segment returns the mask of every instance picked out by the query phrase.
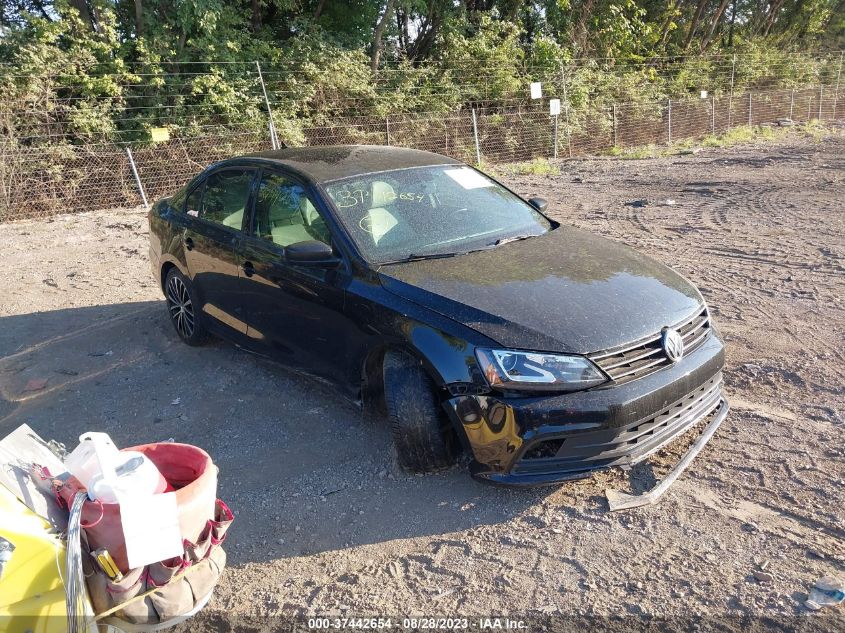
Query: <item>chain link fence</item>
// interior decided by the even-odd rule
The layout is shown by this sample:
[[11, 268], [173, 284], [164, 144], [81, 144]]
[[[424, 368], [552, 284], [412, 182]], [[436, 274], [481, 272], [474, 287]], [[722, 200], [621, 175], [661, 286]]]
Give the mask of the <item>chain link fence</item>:
[[[584, 104], [576, 108], [564, 99], [559, 116], [550, 116], [548, 99], [478, 102], [455, 111], [325, 117], [326, 123], [301, 127], [305, 146], [362, 143], [410, 147], [444, 154], [470, 163], [501, 164], [540, 158], [574, 157], [651, 144], [663, 144], [718, 134], [739, 126], [772, 124], [787, 120], [797, 123], [845, 119], [845, 98], [837, 84], [763, 90], [607, 105]], [[0, 221], [142, 204], [144, 193], [150, 202], [173, 192], [207, 165], [227, 157], [270, 149], [275, 144], [274, 131], [265, 117], [267, 128], [225, 125], [209, 126], [205, 133], [180, 136], [161, 142], [122, 143], [117, 141], [80, 144], [42, 142], [27, 144], [7, 136], [0, 140]]]

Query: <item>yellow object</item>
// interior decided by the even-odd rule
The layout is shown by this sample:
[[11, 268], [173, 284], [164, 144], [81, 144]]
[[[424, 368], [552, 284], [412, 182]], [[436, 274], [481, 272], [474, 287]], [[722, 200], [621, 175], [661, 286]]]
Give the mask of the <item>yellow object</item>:
[[122, 574], [107, 549], [102, 548], [92, 552], [97, 562], [105, 574], [113, 581], [118, 581], [122, 578]]
[[50, 524], [31, 511], [4, 487], [0, 484], [0, 536], [14, 546], [10, 559], [4, 564], [0, 581], [0, 631], [31, 631], [35, 633], [59, 633], [67, 630], [64, 583], [65, 569], [65, 544], [57, 535], [50, 534]]
[[152, 141], [157, 142], [165, 142], [170, 140], [170, 134], [168, 128], [151, 128], [150, 130]]
[[512, 454], [522, 446], [512, 408], [499, 405], [493, 405], [484, 416], [480, 415], [476, 421], [463, 423], [464, 429], [473, 447], [475, 458], [484, 463], [504, 453]]

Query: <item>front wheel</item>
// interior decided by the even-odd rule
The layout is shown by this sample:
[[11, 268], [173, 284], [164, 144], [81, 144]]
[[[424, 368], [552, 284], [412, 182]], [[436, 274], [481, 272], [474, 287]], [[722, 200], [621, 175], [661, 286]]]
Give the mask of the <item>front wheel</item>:
[[168, 272], [165, 282], [165, 295], [170, 319], [179, 337], [188, 345], [197, 346], [207, 342], [208, 334], [200, 320], [196, 309], [198, 305], [195, 291], [189, 279], [182, 274], [178, 269], [173, 268]]
[[457, 438], [438, 400], [435, 384], [417, 361], [407, 354], [389, 350], [385, 355], [383, 368], [385, 402], [400, 466], [413, 472], [430, 472], [444, 469], [454, 463], [458, 450]]

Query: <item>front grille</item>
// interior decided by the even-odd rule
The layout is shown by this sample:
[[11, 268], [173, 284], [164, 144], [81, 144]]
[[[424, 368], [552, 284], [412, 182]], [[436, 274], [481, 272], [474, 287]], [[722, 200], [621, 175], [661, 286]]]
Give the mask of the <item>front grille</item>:
[[[717, 374], [702, 386], [657, 414], [620, 428], [577, 433], [564, 437], [549, 438], [531, 445], [513, 468], [512, 473], [560, 473], [586, 471], [628, 463], [636, 463], [653, 453], [703, 419], [718, 412], [721, 400], [721, 374]], [[556, 448], [555, 455], [549, 456], [549, 449], [542, 449], [547, 446]]]
[[[595, 363], [617, 384], [620, 384], [643, 377], [673, 363], [667, 358], [661, 343], [662, 331], [643, 340], [606, 351], [595, 353], [587, 356]], [[712, 331], [708, 313], [706, 308], [694, 316], [672, 327], [681, 334], [684, 341], [684, 354], [690, 353], [703, 344]]]

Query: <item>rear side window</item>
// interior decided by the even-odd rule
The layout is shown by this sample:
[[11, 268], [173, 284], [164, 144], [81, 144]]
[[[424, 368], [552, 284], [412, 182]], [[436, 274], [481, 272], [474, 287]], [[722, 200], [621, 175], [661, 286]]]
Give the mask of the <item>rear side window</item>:
[[247, 203], [251, 184], [255, 173], [253, 169], [229, 169], [211, 174], [206, 181], [198, 216], [202, 219], [232, 228], [240, 230], [242, 226], [245, 207]]

